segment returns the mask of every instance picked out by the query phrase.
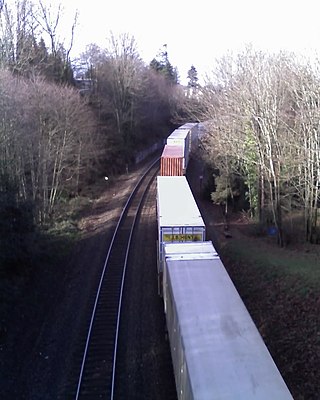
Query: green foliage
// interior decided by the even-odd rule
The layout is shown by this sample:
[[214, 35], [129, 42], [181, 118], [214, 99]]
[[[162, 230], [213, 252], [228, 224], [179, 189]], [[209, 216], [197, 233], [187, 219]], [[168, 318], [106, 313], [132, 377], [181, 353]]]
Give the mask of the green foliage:
[[246, 241], [238, 239], [234, 239], [231, 244], [230, 242], [225, 250], [228, 257], [232, 258], [238, 262], [254, 265], [257, 268], [261, 269], [265, 275], [281, 276], [282, 277], [289, 282], [296, 279], [300, 281], [301, 285], [316, 288], [320, 286], [320, 269], [318, 261], [319, 257], [316, 252], [314, 253], [298, 252], [295, 250], [285, 251], [279, 248], [273, 247], [270, 244], [269, 251], [267, 246], [263, 252], [255, 241]]
[[[245, 52], [236, 56], [225, 57], [217, 64], [214, 79], [218, 84], [210, 83], [203, 88], [199, 99], [203, 102], [202, 115], [198, 119], [208, 121], [208, 134], [203, 141], [209, 158], [217, 163], [222, 174], [228, 176], [233, 169], [234, 158], [239, 162], [239, 169], [247, 187], [247, 198], [250, 202], [251, 216], [257, 217], [261, 224], [265, 224], [267, 213], [271, 213], [273, 222], [277, 228], [279, 244], [283, 245], [283, 217], [297, 208], [305, 213], [305, 235], [308, 241], [316, 240], [317, 215], [318, 215], [320, 171], [319, 152], [319, 134], [318, 130], [320, 118], [319, 63], [310, 64], [308, 60], [298, 60], [294, 55], [285, 53], [267, 54], [248, 48]], [[218, 192], [213, 196], [219, 200], [232, 195], [226, 190], [229, 185], [219, 185]], [[226, 156], [226, 160], [215, 160]]]
[[222, 174], [220, 175], [215, 177], [215, 191], [211, 193], [211, 197], [212, 201], [216, 204], [226, 204], [226, 203], [229, 199], [231, 195], [231, 189], [229, 185], [229, 177], [226, 175]]
[[245, 196], [246, 187], [243, 179], [242, 175], [236, 172], [226, 173], [223, 171], [219, 171], [217, 170], [214, 175], [215, 189], [211, 194], [211, 199], [215, 204], [226, 205], [231, 202], [234, 210], [242, 210], [246, 209], [248, 205]]
[[162, 74], [166, 79], [166, 80], [172, 84], [177, 84], [178, 82], [178, 74], [176, 68], [173, 67], [169, 60], [167, 49], [167, 45], [165, 44], [162, 49], [159, 53], [157, 57], [153, 59], [150, 63], [150, 68], [158, 73]]
[[188, 87], [193, 88], [197, 88], [199, 86], [198, 83], [198, 74], [196, 69], [193, 64], [188, 72]]
[[258, 206], [258, 185], [259, 179], [257, 167], [258, 163], [258, 158], [256, 148], [256, 144], [253, 135], [252, 131], [247, 124], [245, 131], [246, 134], [245, 139], [243, 162], [242, 167], [244, 171], [244, 181], [247, 188], [246, 197], [249, 202], [252, 216], [256, 214]]

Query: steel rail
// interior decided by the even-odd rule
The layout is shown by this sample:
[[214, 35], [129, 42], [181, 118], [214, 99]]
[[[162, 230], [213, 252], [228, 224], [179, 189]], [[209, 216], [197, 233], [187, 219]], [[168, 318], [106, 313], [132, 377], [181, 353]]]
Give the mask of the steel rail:
[[[145, 179], [159, 161], [157, 158], [147, 169], [137, 183], [129, 197], [122, 211], [114, 232], [108, 251], [101, 274], [93, 308], [90, 321], [86, 342], [81, 365], [75, 400], [79, 400], [82, 398], [81, 394], [81, 390], [83, 382], [85, 368], [87, 360], [89, 348], [92, 337], [93, 328], [96, 318], [97, 309], [103, 286], [103, 284], [108, 267], [111, 253], [114, 247], [117, 235], [123, 222], [128, 214], [128, 211], [135, 196]], [[126, 266], [129, 253], [131, 239], [136, 221], [138, 212], [136, 212], [130, 231], [126, 251], [122, 273], [117, 311], [117, 319], [115, 333], [113, 354], [112, 361], [111, 388], [110, 399], [113, 399], [114, 393], [115, 372], [118, 338], [120, 319], [122, 298], [124, 282], [125, 278]], [[137, 206], [138, 211], [140, 208], [145, 194], [145, 190]], [[149, 186], [156, 173], [153, 173], [152, 177], [146, 186]], [[88, 393], [82, 397], [90, 398], [90, 394]]]
[[[120, 293], [119, 304], [117, 322], [115, 341], [114, 353], [113, 362], [112, 377], [111, 400], [113, 400], [114, 394], [115, 379], [117, 354], [118, 346], [117, 348], [119, 334], [120, 324], [121, 313], [122, 301], [123, 290], [124, 284], [127, 265], [127, 260], [128, 260], [131, 243], [131, 241], [138, 216], [138, 211], [135, 215], [129, 237], [128, 245], [126, 253], [124, 268], [121, 285], [121, 291]], [[140, 210], [143, 201], [147, 192], [147, 190], [150, 186], [152, 180], [150, 180], [139, 202], [138, 206], [138, 210]]]

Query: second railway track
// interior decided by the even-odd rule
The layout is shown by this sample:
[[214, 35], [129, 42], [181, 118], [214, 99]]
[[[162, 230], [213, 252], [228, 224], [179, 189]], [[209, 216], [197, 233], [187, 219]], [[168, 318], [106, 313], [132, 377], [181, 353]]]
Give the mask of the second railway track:
[[112, 399], [113, 397], [115, 371], [116, 351], [120, 316], [122, 292], [123, 288], [126, 266], [134, 224], [147, 188], [153, 180], [159, 169], [158, 161], [151, 165], [142, 177], [133, 191], [124, 208], [114, 233], [104, 265], [97, 292], [87, 337], [75, 399]]

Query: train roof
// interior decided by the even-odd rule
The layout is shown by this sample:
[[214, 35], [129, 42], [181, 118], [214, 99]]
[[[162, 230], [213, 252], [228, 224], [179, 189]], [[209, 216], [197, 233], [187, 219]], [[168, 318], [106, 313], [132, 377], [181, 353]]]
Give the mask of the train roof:
[[175, 227], [186, 226], [205, 227], [205, 225], [189, 185], [185, 176], [157, 176], [157, 205], [158, 223], [160, 227]]
[[207, 241], [203, 242], [199, 242], [167, 243], [165, 245], [165, 255], [167, 259], [174, 260], [195, 260], [203, 258], [208, 260], [209, 259], [213, 259], [219, 257], [217, 252], [213, 246], [211, 241]]
[[180, 129], [191, 129], [198, 125], [198, 123], [195, 123], [189, 122], [187, 123], [186, 123], [183, 125], [178, 128]]
[[165, 145], [161, 157], [166, 158], [183, 158], [184, 156], [184, 154], [183, 147], [178, 145]]
[[184, 139], [188, 136], [189, 132], [189, 130], [187, 129], [176, 129], [168, 136], [167, 140], [174, 139]]
[[[176, 243], [173, 257], [168, 253], [166, 259], [166, 271], [171, 289], [173, 305], [175, 310], [190, 381], [194, 399], [211, 400], [215, 399], [260, 400], [292, 400], [292, 397], [248, 312], [218, 256], [213, 256], [215, 250], [209, 251], [207, 257], [194, 257], [187, 259], [177, 258], [177, 251], [179, 246], [183, 255], [187, 246], [190, 252], [196, 254], [197, 250], [194, 243], [185, 243], [181, 245]], [[165, 246], [166, 254], [171, 247]]]

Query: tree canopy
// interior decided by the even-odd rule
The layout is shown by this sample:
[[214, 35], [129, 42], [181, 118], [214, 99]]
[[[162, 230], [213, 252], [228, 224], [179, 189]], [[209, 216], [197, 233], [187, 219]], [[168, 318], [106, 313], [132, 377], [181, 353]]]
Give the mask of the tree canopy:
[[198, 88], [198, 74], [196, 69], [193, 64], [188, 72], [188, 84], [187, 84], [189, 88], [193, 88], [194, 89]]
[[259, 221], [262, 226], [270, 224], [274, 225], [278, 235], [279, 243], [283, 246], [286, 234], [284, 224], [284, 218], [293, 220], [293, 215], [301, 211], [304, 215], [306, 239], [314, 242], [319, 235], [318, 218], [318, 210], [320, 187], [320, 137], [319, 133], [320, 119], [320, 87], [318, 66], [313, 65], [305, 60], [301, 64], [293, 54], [282, 53], [271, 55], [249, 49], [234, 58], [228, 56], [221, 59], [212, 81], [201, 90], [201, 100], [203, 105], [202, 118], [208, 122], [209, 133], [204, 138], [203, 143], [210, 163], [215, 165], [221, 173], [231, 178], [233, 174], [241, 176], [247, 187], [247, 197], [252, 213]]
[[156, 58], [153, 59], [150, 63], [150, 68], [151, 68], [158, 73], [162, 74], [167, 80], [169, 82], [173, 84], [177, 84], [178, 82], [178, 74], [177, 69], [173, 67], [169, 59], [167, 48], [167, 44], [164, 44], [162, 49], [160, 51]]

